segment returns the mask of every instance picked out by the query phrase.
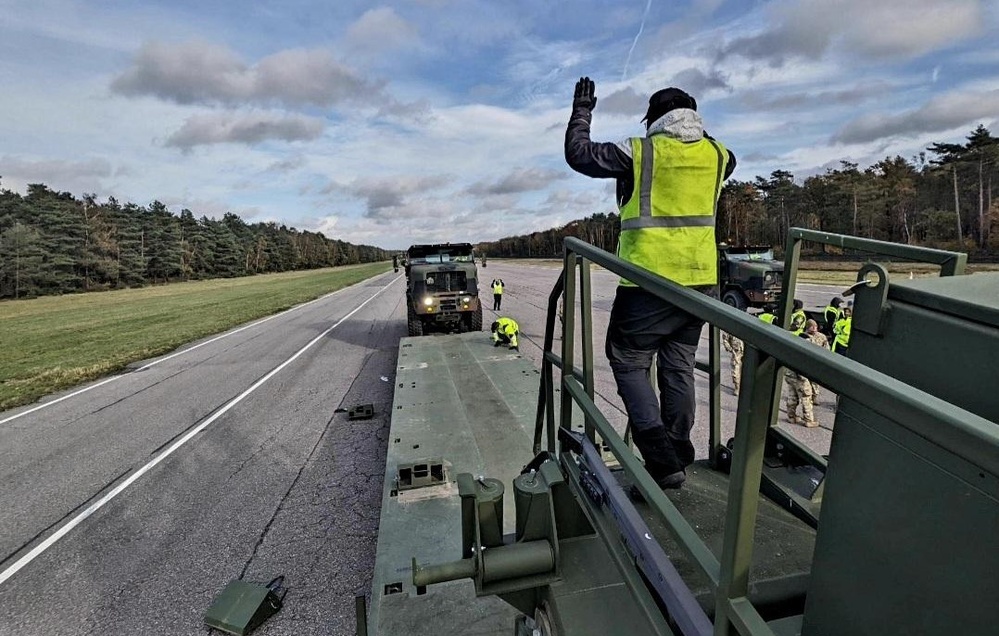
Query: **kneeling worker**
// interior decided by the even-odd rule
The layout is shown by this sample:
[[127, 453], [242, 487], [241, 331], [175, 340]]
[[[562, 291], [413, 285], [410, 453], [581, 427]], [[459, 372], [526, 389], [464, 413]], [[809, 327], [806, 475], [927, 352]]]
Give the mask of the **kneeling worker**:
[[513, 319], [505, 317], [501, 317], [492, 323], [491, 329], [494, 346], [499, 346], [502, 344], [508, 344], [510, 349], [519, 350], [519, 344], [518, 340], [519, 328], [518, 324]]

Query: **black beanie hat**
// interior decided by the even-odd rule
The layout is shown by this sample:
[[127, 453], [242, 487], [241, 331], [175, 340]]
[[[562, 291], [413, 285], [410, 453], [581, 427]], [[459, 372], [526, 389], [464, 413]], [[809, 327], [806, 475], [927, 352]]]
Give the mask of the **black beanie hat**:
[[693, 110], [697, 110], [696, 100], [686, 92], [678, 88], [672, 87], [656, 91], [649, 99], [649, 106], [646, 114], [642, 121], [650, 123], [655, 121], [668, 112], [680, 108], [684, 108]]

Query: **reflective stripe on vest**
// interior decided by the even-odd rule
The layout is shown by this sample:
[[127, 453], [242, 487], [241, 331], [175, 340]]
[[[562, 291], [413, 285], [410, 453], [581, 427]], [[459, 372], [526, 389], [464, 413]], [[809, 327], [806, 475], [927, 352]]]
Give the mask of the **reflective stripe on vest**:
[[790, 324], [789, 329], [796, 335], [800, 335], [804, 332], [807, 320], [807, 314], [802, 310], [797, 310], [792, 313], [790, 317]]
[[[630, 199], [621, 208], [621, 230], [617, 256], [685, 286], [717, 285], [717, 248], [714, 229], [716, 208], [728, 155], [721, 143], [705, 138], [696, 142], [687, 143], [661, 135], [631, 139], [634, 164], [634, 190]], [[620, 280], [621, 285], [634, 285], [625, 279]]]
[[[824, 318], [829, 325], [834, 325], [836, 321], [840, 319], [842, 315], [842, 310], [834, 306], [830, 305], [825, 308], [824, 313]], [[832, 314], [831, 320], [830, 317], [831, 312]]]

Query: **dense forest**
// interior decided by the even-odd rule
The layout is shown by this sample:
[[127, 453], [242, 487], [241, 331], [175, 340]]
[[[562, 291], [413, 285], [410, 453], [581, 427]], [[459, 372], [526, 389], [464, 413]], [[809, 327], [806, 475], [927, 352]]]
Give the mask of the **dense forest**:
[[141, 286], [160, 282], [237, 276], [361, 263], [390, 259], [390, 254], [382, 249], [329, 239], [319, 232], [301, 231], [271, 222], [247, 224], [235, 213], [227, 213], [219, 220], [196, 216], [186, 208], [177, 216], [158, 201], [144, 207], [131, 203], [121, 204], [112, 197], [101, 203], [90, 193], [78, 199], [65, 192], [56, 192], [41, 184], [31, 184], [25, 196], [0, 188], [0, 299], [27, 298], [44, 295]]
[[[784, 246], [789, 227], [800, 227], [889, 241], [965, 251], [975, 260], [999, 260], [999, 232], [991, 233], [991, 224], [999, 219], [999, 201], [994, 195], [999, 186], [999, 141], [985, 126], [978, 126], [962, 144], [935, 143], [912, 159], [890, 156], [864, 169], [849, 161], [798, 183], [790, 172], [779, 170], [753, 181], [728, 181], [722, 189], [716, 222], [718, 239], [737, 244]], [[575, 236], [613, 253], [616, 248], [618, 226], [616, 213], [598, 213], [560, 228], [479, 244], [476, 249], [494, 257], [561, 257], [564, 236]]]

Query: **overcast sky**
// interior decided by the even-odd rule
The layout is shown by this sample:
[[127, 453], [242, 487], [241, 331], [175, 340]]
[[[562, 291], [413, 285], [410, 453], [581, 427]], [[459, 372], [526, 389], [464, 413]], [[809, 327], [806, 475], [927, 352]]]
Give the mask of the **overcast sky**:
[[217, 1], [193, 0], [0, 0], [0, 172], [2, 187], [24, 193], [28, 182], [145, 205], [154, 200], [212, 218], [233, 210], [249, 222], [275, 221], [344, 240], [395, 249], [417, 242], [490, 240], [556, 226], [592, 213], [614, 211], [612, 182], [586, 179], [566, 168], [561, 148], [575, 81], [584, 74], [596, 81], [595, 140], [614, 141], [639, 134], [649, 93], [673, 84], [695, 95], [708, 130], [739, 157], [735, 179], [749, 180], [777, 169], [789, 169], [800, 180], [846, 159], [866, 166], [888, 155], [913, 156], [933, 141], [959, 142], [980, 122], [999, 135], [999, 3], [994, 0], [647, 0], [624, 2], [588, 0], [405, 0], [381, 3], [346, 0]]

